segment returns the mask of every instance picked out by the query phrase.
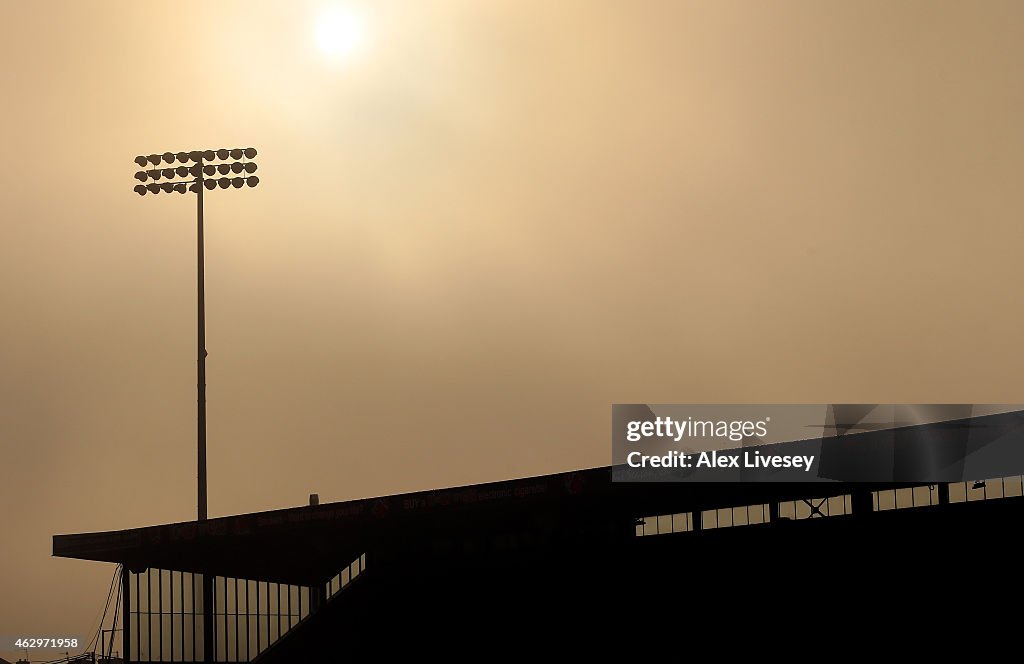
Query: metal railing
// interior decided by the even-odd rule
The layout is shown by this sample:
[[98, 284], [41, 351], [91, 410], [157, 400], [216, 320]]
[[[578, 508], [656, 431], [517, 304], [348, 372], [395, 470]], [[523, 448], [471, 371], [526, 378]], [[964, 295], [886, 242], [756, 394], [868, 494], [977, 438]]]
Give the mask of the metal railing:
[[[647, 516], [636, 519], [635, 536], [640, 537], [769, 523], [772, 504], [760, 504], [704, 510], [696, 518], [692, 512]], [[949, 502], [956, 503], [1024, 496], [1024, 475], [977, 481], [948, 484]], [[852, 494], [837, 496], [784, 501], [775, 504], [779, 519], [799, 520], [852, 514]], [[909, 508], [931, 507], [940, 504], [940, 484], [914, 486], [872, 491], [872, 509], [876, 512]]]
[[[203, 662], [204, 647], [202, 574], [152, 568], [140, 573], [129, 572], [130, 609], [127, 614], [129, 662]], [[222, 576], [213, 578], [213, 651], [216, 662], [248, 662], [282, 638], [317, 610], [318, 599], [310, 587]], [[366, 569], [366, 555], [362, 554], [323, 585], [323, 601], [331, 600]]]

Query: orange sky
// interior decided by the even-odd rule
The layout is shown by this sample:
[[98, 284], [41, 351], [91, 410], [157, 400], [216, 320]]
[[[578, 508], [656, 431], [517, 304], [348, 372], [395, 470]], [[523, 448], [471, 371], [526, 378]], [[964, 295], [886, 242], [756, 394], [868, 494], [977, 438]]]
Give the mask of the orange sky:
[[611, 402], [1022, 402], [1020, 346], [1024, 186], [1024, 4], [1017, 2], [617, 1], [447, 0], [336, 3], [364, 16], [368, 41], [349, 58], [329, 58], [315, 47], [316, 20], [331, 2], [6, 2], [0, 3], [1, 177], [5, 196], [0, 228], [0, 509], [7, 527], [0, 549], [0, 633], [92, 634], [112, 566], [49, 558], [51, 535], [191, 519], [195, 515], [194, 200], [191, 196], [138, 197], [132, 191], [135, 154], [251, 145], [259, 149], [260, 188], [211, 192], [206, 203], [210, 516], [298, 505], [313, 491], [329, 501], [601, 465], [608, 462]]

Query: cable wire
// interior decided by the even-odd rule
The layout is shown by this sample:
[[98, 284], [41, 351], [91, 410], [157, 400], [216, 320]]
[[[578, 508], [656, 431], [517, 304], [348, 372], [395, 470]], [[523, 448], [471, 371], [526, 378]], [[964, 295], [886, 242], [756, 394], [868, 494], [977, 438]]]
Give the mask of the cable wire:
[[114, 613], [112, 618], [111, 633], [111, 637], [106, 654], [107, 662], [111, 659], [114, 644], [117, 625], [120, 612], [120, 608], [122, 596], [122, 588], [119, 583], [114, 609]]
[[[100, 633], [103, 627], [113, 593], [114, 585], [116, 581], [119, 577], [123, 566], [119, 564], [115, 569], [110, 585], [98, 627], [91, 641], [83, 649], [82, 654], [94, 649], [99, 639]], [[118, 595], [120, 595], [120, 584], [118, 584]]]

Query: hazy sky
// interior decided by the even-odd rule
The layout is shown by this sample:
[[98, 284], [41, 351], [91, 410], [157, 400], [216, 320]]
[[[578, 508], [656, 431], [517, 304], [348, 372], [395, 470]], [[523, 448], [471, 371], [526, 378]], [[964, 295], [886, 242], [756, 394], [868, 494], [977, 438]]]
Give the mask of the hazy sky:
[[[2, 2], [0, 20], [0, 179], [5, 201], [0, 226], [0, 517], [0, 634], [92, 632], [113, 566], [49, 558], [52, 534], [114, 529], [195, 518], [195, 201], [193, 196], [135, 196], [136, 154], [252, 145], [259, 150], [260, 188], [211, 192], [206, 198], [210, 513], [215, 516], [304, 504], [311, 491], [330, 501], [602, 465], [610, 460], [610, 404], [617, 402], [1021, 402], [1024, 209], [1024, 2], [476, 0], [381, 2]], [[367, 39], [347, 57], [322, 53], [315, 39], [319, 17], [334, 4], [362, 17]]]

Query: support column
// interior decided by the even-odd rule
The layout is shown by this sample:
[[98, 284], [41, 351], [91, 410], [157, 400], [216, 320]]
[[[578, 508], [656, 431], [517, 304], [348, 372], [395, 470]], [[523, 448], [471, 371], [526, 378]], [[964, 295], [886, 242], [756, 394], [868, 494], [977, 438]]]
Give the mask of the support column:
[[871, 515], [874, 511], [873, 496], [871, 490], [855, 490], [851, 491], [851, 510], [854, 515], [860, 517]]
[[310, 603], [310, 613], [311, 615], [320, 609], [325, 601], [326, 597], [325, 589], [325, 585], [321, 583], [309, 587]]
[[203, 612], [203, 662], [215, 662], [214, 612], [215, 611], [214, 602], [213, 576], [207, 573], [202, 573]]
[[[124, 662], [129, 662], [133, 661], [133, 655], [130, 651], [131, 610], [130, 589], [130, 573], [126, 565], [122, 564], [121, 575], [121, 584], [123, 615], [122, 620], [122, 657]], [[111, 636], [112, 640], [116, 637], [113, 633]]]

